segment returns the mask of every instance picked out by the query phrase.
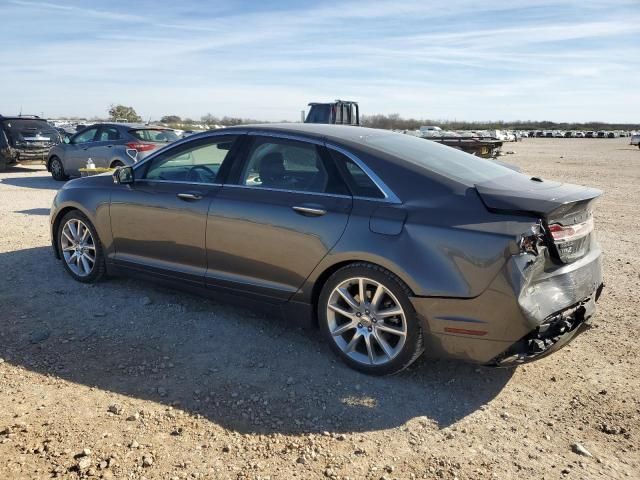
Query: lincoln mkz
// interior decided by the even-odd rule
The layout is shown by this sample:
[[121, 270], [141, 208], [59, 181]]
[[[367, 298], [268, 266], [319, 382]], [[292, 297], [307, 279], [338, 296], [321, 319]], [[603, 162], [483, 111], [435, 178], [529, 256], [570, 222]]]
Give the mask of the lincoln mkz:
[[132, 166], [123, 166], [113, 173], [68, 181], [55, 197], [50, 216], [53, 248], [70, 276], [81, 282], [96, 282], [105, 274], [140, 275], [194, 291], [253, 304], [257, 301], [291, 319], [316, 323], [322, 336], [349, 366], [370, 374], [392, 374], [406, 368], [425, 351], [430, 356], [461, 359], [486, 365], [511, 366], [548, 355], [574, 338], [589, 321], [602, 288], [601, 252], [594, 234], [592, 208], [600, 190], [527, 176], [497, 163], [422, 139], [387, 131], [336, 125], [288, 124], [237, 127], [194, 135], [166, 146]]

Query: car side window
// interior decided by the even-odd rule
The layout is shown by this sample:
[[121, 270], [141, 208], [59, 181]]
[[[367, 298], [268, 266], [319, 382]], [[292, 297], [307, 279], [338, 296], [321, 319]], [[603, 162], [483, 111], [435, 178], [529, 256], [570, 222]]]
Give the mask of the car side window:
[[81, 144], [88, 143], [94, 141], [94, 136], [95, 138], [98, 128], [91, 128], [79, 133], [73, 138], [72, 143], [75, 144]]
[[353, 195], [358, 197], [373, 198], [377, 199], [382, 198], [386, 198], [384, 194], [367, 174], [355, 162], [345, 155], [335, 150], [330, 149], [331, 156], [333, 157], [338, 167], [342, 173]]
[[120, 135], [116, 127], [102, 127], [97, 141], [101, 142], [114, 141], [120, 139]]
[[338, 176], [329, 169], [322, 158], [318, 147], [314, 144], [301, 141], [256, 136], [247, 155], [247, 159], [240, 180], [240, 184], [251, 187], [321, 193], [346, 193]]
[[237, 136], [226, 136], [199, 142], [195, 145], [182, 145], [176, 149], [172, 149], [152, 159], [142, 179], [151, 180], [198, 183], [216, 183], [218, 173], [222, 164], [227, 157], [235, 142]]

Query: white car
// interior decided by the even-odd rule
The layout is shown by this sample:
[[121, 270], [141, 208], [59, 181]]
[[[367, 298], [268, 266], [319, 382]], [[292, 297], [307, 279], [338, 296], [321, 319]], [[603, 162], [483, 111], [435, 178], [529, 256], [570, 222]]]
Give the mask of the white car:
[[635, 145], [640, 147], [640, 134], [635, 134], [631, 136], [630, 141], [630, 145]]

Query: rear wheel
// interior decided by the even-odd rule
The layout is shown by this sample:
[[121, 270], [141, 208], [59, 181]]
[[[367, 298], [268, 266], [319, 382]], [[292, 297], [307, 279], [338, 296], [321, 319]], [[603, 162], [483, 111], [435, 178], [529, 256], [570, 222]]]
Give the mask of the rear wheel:
[[64, 170], [64, 167], [61, 160], [56, 156], [55, 156], [50, 160], [50, 164], [49, 168], [53, 178], [56, 180], [61, 181], [69, 179]]
[[68, 213], [61, 220], [57, 235], [58, 248], [64, 263], [65, 268], [75, 280], [85, 283], [93, 283], [98, 281], [105, 273], [104, 253], [95, 228], [84, 214], [76, 210]]
[[359, 263], [346, 266], [336, 272], [329, 278], [324, 286], [318, 302], [318, 314], [322, 331], [334, 351], [351, 367], [368, 374], [379, 375], [395, 374], [406, 368], [419, 357], [423, 350], [422, 332], [414, 310], [409, 298], [410, 290], [399, 278], [387, 270], [369, 263]]

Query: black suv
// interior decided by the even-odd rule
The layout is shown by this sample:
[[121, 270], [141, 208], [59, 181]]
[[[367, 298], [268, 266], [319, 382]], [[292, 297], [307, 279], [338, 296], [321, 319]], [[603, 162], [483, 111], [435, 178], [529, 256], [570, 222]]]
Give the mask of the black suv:
[[6, 166], [18, 162], [35, 161], [45, 163], [47, 159], [47, 155], [51, 147], [61, 142], [61, 136], [51, 125], [44, 120], [36, 116], [29, 116], [7, 117], [0, 115], [0, 171], [4, 170]]

